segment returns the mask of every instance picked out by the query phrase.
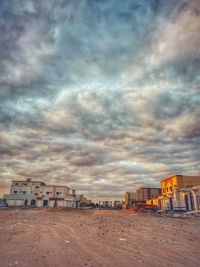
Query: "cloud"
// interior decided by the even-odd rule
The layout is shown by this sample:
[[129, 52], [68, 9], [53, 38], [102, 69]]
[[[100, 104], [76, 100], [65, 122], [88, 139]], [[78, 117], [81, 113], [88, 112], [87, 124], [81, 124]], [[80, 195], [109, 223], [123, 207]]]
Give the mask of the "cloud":
[[27, 176], [43, 180], [48, 183], [65, 184], [93, 198], [122, 198], [123, 192], [132, 191], [137, 187], [144, 185], [158, 186], [163, 177], [177, 173], [195, 174], [199, 167], [199, 157], [198, 148], [200, 143], [199, 126], [200, 109], [199, 86], [199, 1], [148, 1], [109, 1], [53, 1], [22, 1], [21, 5], [11, 1], [1, 1], [0, 33], [2, 37], [0, 41], [0, 139], [1, 167], [0, 184], [4, 189], [8, 187], [12, 179], [17, 177], [26, 178]]

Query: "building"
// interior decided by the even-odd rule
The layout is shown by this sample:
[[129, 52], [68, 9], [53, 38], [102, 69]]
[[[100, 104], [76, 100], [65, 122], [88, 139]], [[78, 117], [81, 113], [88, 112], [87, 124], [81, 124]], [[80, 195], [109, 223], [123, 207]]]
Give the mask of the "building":
[[191, 176], [179, 175], [176, 175], [169, 177], [162, 180], [161, 182], [162, 196], [165, 196], [169, 195], [175, 191], [175, 189], [186, 188], [197, 186], [199, 186], [200, 184], [200, 176]]
[[156, 198], [161, 195], [161, 189], [159, 188], [150, 188], [142, 187], [136, 190], [136, 197], [137, 201], [141, 201], [146, 202], [147, 198], [148, 199]]
[[99, 201], [99, 208], [106, 209], [112, 208], [112, 201]]
[[123, 202], [119, 201], [116, 200], [112, 202], [112, 208], [115, 209], [122, 209], [122, 203]]
[[76, 191], [72, 190], [72, 194], [70, 194], [70, 188], [66, 186], [51, 185], [47, 185], [41, 181], [35, 181], [28, 177], [25, 181], [18, 180], [12, 181], [10, 190], [10, 194], [6, 194], [3, 198], [6, 203], [10, 206], [19, 206], [42, 207], [75, 207], [75, 192]]
[[162, 196], [154, 197], [150, 198], [146, 200], [146, 204], [159, 206], [158, 207], [161, 209], [167, 211], [177, 211], [198, 210], [200, 207], [200, 176], [173, 175], [175, 176], [173, 176], [169, 177], [162, 180], [161, 183]]
[[200, 208], [200, 186], [195, 186], [197, 187], [190, 187], [178, 189], [175, 189], [173, 193], [167, 195], [162, 197], [161, 202], [161, 206], [163, 210], [168, 211], [186, 211], [199, 210]]
[[133, 204], [134, 203], [136, 202], [136, 192], [126, 192], [124, 196], [124, 200], [126, 207], [131, 207]]
[[146, 203], [147, 205], [156, 206], [160, 208], [161, 210], [161, 202], [160, 202], [162, 198], [161, 196], [160, 196], [156, 198], [152, 198], [146, 199]]

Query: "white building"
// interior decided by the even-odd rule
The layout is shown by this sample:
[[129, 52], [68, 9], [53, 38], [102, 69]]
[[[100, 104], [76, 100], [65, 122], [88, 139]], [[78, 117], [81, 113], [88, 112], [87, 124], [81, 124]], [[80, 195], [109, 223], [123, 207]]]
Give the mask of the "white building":
[[41, 181], [34, 181], [30, 178], [26, 178], [28, 179], [24, 181], [12, 181], [10, 190], [10, 194], [4, 195], [3, 200], [5, 202], [10, 206], [20, 206], [43, 207], [75, 207], [76, 198], [75, 195], [75, 190], [72, 190], [72, 194], [70, 194], [70, 188], [66, 186], [48, 185]]
[[169, 194], [170, 195], [160, 197], [161, 204], [161, 208], [164, 210], [169, 211], [171, 210], [176, 211], [182, 211], [199, 210], [200, 208], [200, 186], [196, 186], [192, 187], [178, 189], [175, 189], [173, 193]]

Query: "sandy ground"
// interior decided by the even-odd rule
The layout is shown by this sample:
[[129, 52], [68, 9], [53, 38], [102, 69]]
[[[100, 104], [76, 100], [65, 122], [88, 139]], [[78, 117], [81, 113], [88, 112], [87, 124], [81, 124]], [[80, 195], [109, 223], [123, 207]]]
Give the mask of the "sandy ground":
[[35, 266], [49, 266], [54, 267], [65, 266], [69, 267], [88, 266], [106, 266], [110, 267], [119, 266], [193, 266], [195, 267], [200, 266], [200, 218], [194, 218], [187, 219], [158, 217], [134, 212], [120, 211], [73, 211], [35, 210], [22, 210], [0, 209], [0, 266], [24, 266], [28, 267]]

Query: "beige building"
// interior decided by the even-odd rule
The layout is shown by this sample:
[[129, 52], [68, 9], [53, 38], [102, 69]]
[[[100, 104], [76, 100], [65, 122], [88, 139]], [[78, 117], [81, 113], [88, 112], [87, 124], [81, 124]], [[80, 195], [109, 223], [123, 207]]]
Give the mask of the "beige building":
[[159, 200], [161, 208], [164, 210], [171, 210], [175, 211], [184, 210], [196, 210], [200, 209], [200, 176], [175, 175], [168, 178], [163, 179], [161, 182], [162, 194], [162, 198]]
[[3, 200], [10, 206], [20, 206], [43, 207], [75, 207], [75, 193], [74, 189], [70, 195], [70, 188], [66, 186], [48, 185], [41, 181], [35, 181], [30, 178], [26, 178], [28, 179], [24, 181], [18, 180], [12, 181], [10, 190], [10, 194], [4, 195]]
[[161, 209], [167, 211], [179, 211], [196, 210], [200, 209], [200, 176], [175, 175], [170, 177], [166, 178], [161, 181], [162, 196], [157, 197], [153, 197], [150, 199], [146, 199], [146, 204], [159, 206], [158, 207]]
[[118, 201], [116, 200], [112, 202], [112, 208], [115, 209], [121, 209], [122, 207], [122, 201]]
[[162, 195], [164, 196], [169, 195], [174, 192], [175, 189], [186, 188], [192, 187], [200, 185], [200, 176], [193, 176], [179, 175], [175, 175], [170, 177], [169, 177], [162, 180], [161, 183]]
[[136, 190], [136, 197], [137, 201], [146, 201], [148, 199], [156, 198], [160, 196], [161, 194], [161, 189], [159, 188], [150, 188], [142, 187]]
[[126, 192], [124, 196], [124, 199], [126, 207], [129, 207], [133, 205], [133, 204], [136, 200], [136, 192]]
[[185, 188], [177, 189], [172, 193], [162, 197], [159, 201], [160, 201], [161, 208], [166, 211], [184, 211], [199, 210], [200, 208], [200, 186], [196, 186], [196, 187]]

